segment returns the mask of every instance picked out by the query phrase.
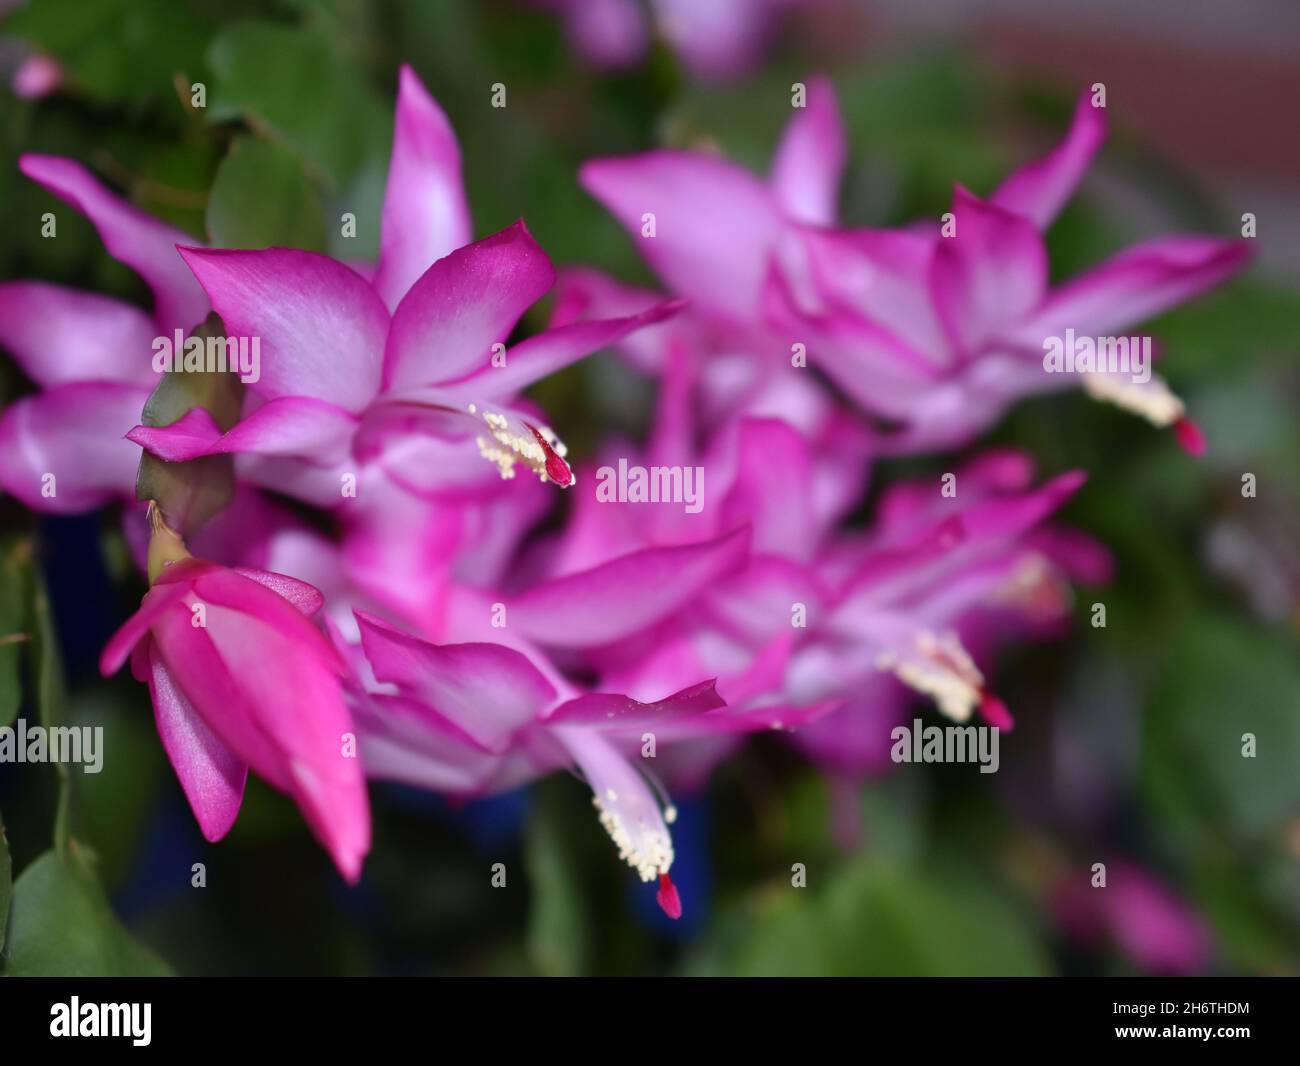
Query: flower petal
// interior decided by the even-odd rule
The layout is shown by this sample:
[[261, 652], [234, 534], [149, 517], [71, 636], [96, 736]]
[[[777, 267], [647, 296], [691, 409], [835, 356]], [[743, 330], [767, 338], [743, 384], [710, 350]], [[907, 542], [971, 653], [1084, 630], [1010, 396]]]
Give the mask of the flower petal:
[[1071, 127], [1064, 141], [1045, 156], [1019, 168], [1006, 179], [990, 197], [990, 201], [999, 207], [1025, 217], [1041, 230], [1048, 227], [1074, 192], [1105, 138], [1107, 131], [1105, 109], [1093, 106], [1091, 90], [1086, 90], [1080, 97], [1076, 105]]
[[384, 355], [383, 379], [386, 390], [409, 388], [455, 380], [490, 364], [493, 344], [504, 342], [524, 312], [551, 288], [555, 279], [554, 267], [521, 220], [500, 232], [459, 249], [432, 264], [411, 287], [394, 312]]
[[417, 279], [435, 262], [472, 240], [472, 228], [462, 180], [460, 150], [450, 122], [409, 65], [401, 66], [394, 136], [382, 214], [381, 249], [373, 286], [390, 310], [394, 310]]
[[846, 136], [833, 86], [826, 77], [809, 79], [804, 107], [796, 110], [783, 132], [773, 163], [772, 181], [777, 199], [788, 213], [799, 221], [819, 225], [832, 225], [836, 216], [838, 190], [848, 155]]
[[462, 379], [443, 386], [447, 392], [459, 397], [501, 400], [514, 396], [530, 385], [606, 346], [616, 343], [634, 331], [660, 322], [674, 315], [685, 306], [685, 301], [673, 300], [659, 303], [644, 312], [624, 317], [572, 323], [549, 329], [525, 340], [506, 351], [504, 366], [488, 365]]
[[716, 691], [716, 681], [705, 681], [688, 687], [661, 700], [649, 703], [640, 702], [623, 695], [604, 693], [589, 693], [568, 700], [546, 716], [546, 723], [553, 725], [580, 725], [609, 732], [632, 731], [653, 727], [667, 719], [698, 716], [726, 705]]
[[1010, 332], [1009, 340], [1041, 355], [1046, 337], [1062, 337], [1068, 327], [1081, 336], [1113, 336], [1201, 293], [1228, 278], [1243, 266], [1250, 253], [1246, 242], [1191, 236], [1170, 236], [1135, 245], [1052, 291], [1045, 301]]
[[16, 401], [0, 414], [0, 487], [34, 511], [72, 515], [91, 510], [115, 499], [133, 497], [139, 449], [123, 436], [138, 419], [150, 390], [136, 385], [92, 382], [66, 385]]
[[211, 730], [176, 686], [163, 661], [153, 654], [149, 684], [159, 736], [206, 840], [215, 841], [222, 839], [234, 824], [241, 805], [248, 769]]
[[194, 244], [193, 238], [142, 212], [113, 195], [83, 167], [73, 160], [51, 156], [28, 154], [19, 158], [19, 170], [83, 213], [93, 223], [110, 255], [134, 269], [152, 289], [156, 300], [154, 318], [161, 330], [190, 329], [204, 320], [210, 310], [207, 298], [177, 253], [177, 246]]
[[[584, 188], [607, 208], [634, 238], [642, 255], [674, 293], [690, 299], [704, 311], [752, 322], [759, 317], [761, 285], [779, 233], [780, 218], [773, 193], [760, 179], [733, 164], [708, 156], [676, 151], [655, 151], [636, 156], [591, 160], [582, 166], [579, 173]], [[643, 235], [650, 220], [653, 215], [653, 236]]]
[[127, 438], [165, 461], [185, 461], [206, 455], [229, 453], [255, 453], [263, 455], [284, 455], [315, 459], [343, 452], [359, 422], [353, 414], [335, 405], [309, 397], [282, 396], [271, 400], [255, 410], [223, 434], [205, 408], [193, 408], [174, 423], [160, 427], [137, 425], [128, 432]]
[[931, 269], [934, 295], [944, 325], [957, 349], [966, 354], [976, 354], [985, 342], [1037, 307], [1046, 291], [1048, 275], [1046, 252], [1039, 231], [1026, 219], [989, 203], [958, 187], [954, 197], [955, 235], [940, 239]]
[[13, 281], [0, 284], [0, 345], [7, 348], [28, 376], [45, 389], [80, 381], [112, 381], [145, 385], [156, 384], [150, 353], [157, 328], [148, 315], [135, 307], [109, 297], [42, 282]]
[[[191, 611], [184, 606], [163, 616], [151, 629], [159, 651], [177, 685], [213, 732], [260, 776], [294, 798], [315, 835], [330, 854], [345, 879], [355, 883], [370, 842], [369, 808], [360, 761], [348, 748], [355, 728], [343, 701], [339, 676], [327, 661], [339, 659], [315, 627], [286, 602], [257, 583], [226, 571], [221, 583], [204, 588], [206, 572], [194, 583], [194, 601], [206, 603], [205, 627], [191, 625]], [[258, 614], [218, 601], [214, 593], [227, 593], [231, 582], [239, 582], [241, 604], [260, 610]], [[269, 602], [283, 605], [283, 612], [261, 613]]]
[[738, 567], [749, 553], [750, 528], [742, 527], [715, 539], [686, 546], [646, 549], [619, 558], [592, 569], [543, 582], [506, 601], [510, 628], [542, 645], [556, 647], [595, 647], [630, 636], [678, 611], [718, 580]]
[[506, 751], [513, 733], [539, 717], [554, 702], [557, 692], [523, 654], [500, 645], [481, 643], [436, 646], [392, 627], [371, 615], [357, 611], [363, 647], [378, 681], [397, 685], [401, 693], [426, 705], [484, 749], [499, 753]]
[[230, 336], [259, 337], [261, 346], [260, 379], [249, 387], [265, 397], [300, 396], [326, 401], [350, 411], [360, 411], [377, 392], [389, 315], [373, 288], [351, 268], [322, 254], [283, 248], [244, 251], [182, 248], [180, 252], [208, 293]]

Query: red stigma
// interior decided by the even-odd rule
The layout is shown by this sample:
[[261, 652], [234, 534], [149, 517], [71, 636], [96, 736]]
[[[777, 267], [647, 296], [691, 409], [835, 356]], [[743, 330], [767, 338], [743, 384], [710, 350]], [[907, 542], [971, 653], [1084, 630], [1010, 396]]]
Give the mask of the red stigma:
[[659, 878], [659, 886], [656, 896], [656, 900], [659, 906], [667, 916], [675, 920], [680, 918], [682, 914], [682, 904], [677, 888], [667, 873], [660, 873]]
[[979, 709], [981, 716], [992, 726], [1000, 730], [1009, 732], [1014, 729], [1014, 720], [1004, 703], [998, 697], [986, 692], [981, 694]]
[[1197, 423], [1184, 415], [1173, 423], [1173, 430], [1177, 441], [1184, 451], [1193, 457], [1200, 458], [1206, 453], [1206, 440], [1203, 432]]
[[568, 487], [573, 481], [573, 476], [570, 468], [563, 458], [559, 456], [537, 427], [525, 422], [525, 426], [530, 430], [546, 457], [545, 470], [548, 477], [560, 487]]

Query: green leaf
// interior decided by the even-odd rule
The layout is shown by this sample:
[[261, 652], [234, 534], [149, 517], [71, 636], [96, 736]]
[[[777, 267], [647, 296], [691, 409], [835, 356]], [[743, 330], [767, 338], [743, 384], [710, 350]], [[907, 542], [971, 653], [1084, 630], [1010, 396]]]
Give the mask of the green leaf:
[[15, 976], [167, 976], [172, 970], [150, 950], [135, 941], [114, 915], [87, 857], [77, 848], [64, 856], [52, 851], [42, 855], [26, 868], [13, 886], [8, 940], [4, 965], [5, 974]]
[[3, 819], [0, 817], [0, 959], [4, 958], [3, 951], [5, 944], [7, 926], [12, 894], [12, 876], [11, 861]]
[[[1025, 907], [965, 869], [935, 873], [907, 869], [863, 857], [840, 869], [810, 865], [808, 889], [777, 883], [748, 905], [745, 917], [725, 916], [712, 938], [726, 941], [721, 949], [707, 941], [691, 967], [693, 973], [720, 973], [758, 976], [793, 975], [937, 976], [1013, 975], [1038, 976], [1051, 970], [1032, 927], [1024, 922]], [[830, 878], [825, 889], [815, 888], [818, 876]]]
[[[234, 492], [233, 456], [227, 455], [206, 456], [185, 462], [169, 462], [143, 451], [137, 473], [136, 494], [140, 501], [156, 500], [170, 526], [186, 537], [226, 506]], [[147, 401], [141, 415], [142, 424], [149, 426], [165, 426], [174, 423], [194, 408], [204, 408], [224, 432], [238, 420], [242, 395], [242, 385], [237, 375], [230, 372], [186, 372], [165, 374]], [[222, 335], [223, 328], [218, 317], [211, 314], [207, 321], [190, 336], [203, 339]]]
[[584, 889], [581, 873], [583, 866], [582, 857], [575, 854], [574, 835], [569, 829], [574, 823], [576, 813], [566, 801], [566, 790], [544, 786], [537, 790], [527, 827], [524, 845], [524, 859], [531, 893], [527, 935], [527, 952], [535, 969], [546, 976], [576, 976], [586, 972], [590, 961], [591, 947], [587, 918], [590, 902]]
[[[1204, 612], [1194, 615], [1166, 640], [1167, 656], [1161, 678], [1147, 703], [1144, 784], [1168, 817], [1197, 832], [1209, 825], [1227, 826], [1245, 837], [1262, 841], [1280, 830], [1300, 808], [1300, 782], [1294, 770], [1300, 763], [1300, 675], [1291, 641], [1227, 615]], [[1255, 736], [1254, 755], [1243, 754], [1244, 733]]]
[[209, 119], [219, 123], [242, 117], [259, 132], [285, 144], [337, 190], [346, 191], [374, 158], [383, 161], [390, 140], [391, 114], [373, 90], [343, 58], [334, 54], [326, 40], [302, 29], [248, 21], [225, 30], [214, 40], [208, 56], [216, 78], [209, 102]]
[[0, 727], [10, 725], [16, 718], [21, 702], [21, 680], [23, 651], [30, 639], [29, 621], [30, 543], [22, 538], [0, 543]]
[[[66, 724], [66, 690], [62, 662], [44, 581], [35, 576], [32, 609], [35, 631], [34, 655], [36, 687], [36, 704], [40, 723], [48, 732]], [[57, 762], [53, 764], [58, 783], [58, 799], [54, 831], [54, 846], [60, 854], [66, 853], [70, 842], [70, 820], [71, 804], [69, 775], [66, 763]]]
[[246, 136], [237, 139], [218, 169], [209, 200], [206, 221], [213, 245], [232, 248], [259, 248], [279, 245], [321, 251], [326, 245], [321, 199], [304, 172], [301, 161], [285, 147]]
[[165, 0], [40, 0], [10, 13], [5, 27], [6, 35], [22, 38], [55, 55], [68, 73], [72, 89], [100, 102], [141, 101], [175, 98], [174, 79], [182, 74], [188, 82], [206, 78], [203, 54], [211, 27], [197, 5]]

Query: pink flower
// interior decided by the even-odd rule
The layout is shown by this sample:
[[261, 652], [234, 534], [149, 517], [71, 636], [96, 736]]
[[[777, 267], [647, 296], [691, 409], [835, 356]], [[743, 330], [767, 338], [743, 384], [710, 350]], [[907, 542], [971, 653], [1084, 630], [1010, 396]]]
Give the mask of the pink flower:
[[1043, 233], [1074, 190], [1105, 136], [1104, 113], [1083, 96], [1066, 140], [1050, 154], [1014, 172], [986, 200], [957, 187], [947, 234], [936, 220], [897, 230], [834, 229], [836, 191], [846, 158], [843, 127], [828, 81], [810, 81], [806, 104], [787, 125], [767, 181], [713, 156], [671, 150], [588, 162], [581, 171], [582, 182], [633, 234], [641, 235], [646, 214], [655, 216], [655, 235], [639, 240], [645, 257], [671, 290], [690, 295], [697, 310], [729, 325], [766, 322], [769, 349], [788, 352], [792, 343], [804, 344], [810, 365], [818, 366], [865, 411], [902, 427], [881, 436], [877, 448], [898, 453], [959, 446], [994, 424], [1017, 398], [1080, 384], [1092, 394], [1176, 429], [1180, 443], [1195, 453], [1204, 445], [1178, 399], [1157, 375], [1140, 383], [1121, 373], [1050, 373], [1044, 366], [1045, 344], [1071, 330], [1079, 337], [1100, 338], [1122, 333], [1233, 276], [1248, 256], [1244, 242], [1176, 235], [1138, 244], [1070, 282], [1050, 289]]
[[760, 59], [779, 17], [801, 4], [801, 0], [580, 0], [537, 0], [538, 4], [558, 11], [573, 46], [590, 64], [609, 69], [621, 69], [641, 61], [649, 49], [652, 27], [675, 52], [693, 75], [706, 79], [722, 79], [740, 76]]
[[124, 438], [158, 381], [150, 363], [153, 338], [201, 323], [210, 310], [207, 298], [175, 249], [192, 239], [116, 198], [75, 161], [29, 154], [20, 158], [19, 169], [88, 216], [112, 255], [140, 275], [155, 294], [153, 314], [113, 298], [37, 281], [0, 282], [0, 342], [41, 390], [8, 405], [0, 416], [0, 486], [35, 511], [74, 514], [133, 497], [139, 450]]
[[325, 506], [341, 504], [340, 477], [363, 462], [450, 492], [483, 486], [483, 474], [462, 462], [463, 444], [471, 439], [505, 478], [520, 465], [563, 487], [573, 483], [562, 444], [533, 410], [515, 399], [526, 386], [641, 327], [673, 313], [678, 305], [667, 302], [638, 315], [574, 324], [545, 331], [506, 350], [504, 342], [525, 310], [549, 291], [556, 277], [549, 260], [521, 222], [480, 241], [465, 244], [470, 227], [456, 142], [446, 118], [408, 67], [402, 69], [393, 152], [384, 206], [380, 256], [371, 281], [338, 260], [320, 254], [282, 248], [236, 251], [182, 247], [181, 254], [224, 321], [228, 335], [261, 338], [261, 379], [250, 383], [243, 420], [224, 435], [206, 411], [197, 408], [169, 427], [136, 426], [127, 437], [166, 460], [180, 461], [223, 452], [255, 456], [259, 462], [244, 469], [261, 482]]
[[1109, 861], [1105, 886], [1093, 886], [1085, 873], [1075, 874], [1070, 883], [1060, 882], [1053, 894], [1052, 905], [1058, 920], [1073, 937], [1090, 944], [1107, 939], [1144, 972], [1180, 976], [1204, 973], [1212, 954], [1211, 937], [1201, 917], [1183, 900], [1149, 872], [1129, 861]]
[[228, 832], [238, 815], [248, 768], [294, 799], [307, 822], [346, 880], [356, 882], [370, 844], [369, 807], [351, 719], [341, 689], [345, 666], [321, 632], [308, 619], [323, 602], [316, 588], [284, 575], [251, 569], [230, 569], [193, 558], [151, 506], [150, 572], [153, 582], [138, 611], [112, 637], [101, 654], [101, 672], [112, 675], [130, 655], [133, 675], [149, 684], [160, 738], [206, 839], [216, 842]]
[[624, 859], [645, 882], [658, 882], [657, 902], [673, 918], [681, 916], [681, 901], [669, 874], [674, 858], [670, 828], [676, 812], [650, 774], [655, 748], [646, 746], [648, 736], [664, 740], [723, 734], [761, 727], [756, 719], [729, 713], [711, 681], [696, 682], [660, 699], [641, 703], [623, 695], [581, 692], [538, 654], [490, 643], [431, 644], [360, 611], [357, 616], [366, 664], [356, 672], [370, 679], [353, 693], [368, 775], [469, 798], [511, 789], [558, 769], [577, 768], [591, 788], [598, 817]]
[[40, 99], [54, 92], [63, 82], [63, 70], [57, 61], [46, 55], [37, 54], [26, 57], [14, 73], [11, 84], [14, 94], [20, 98], [30, 100]]

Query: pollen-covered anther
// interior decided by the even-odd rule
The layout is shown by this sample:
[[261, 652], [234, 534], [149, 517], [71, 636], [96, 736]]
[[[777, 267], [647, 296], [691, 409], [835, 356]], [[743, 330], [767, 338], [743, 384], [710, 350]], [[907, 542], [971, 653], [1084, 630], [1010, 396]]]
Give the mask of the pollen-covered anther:
[[931, 697], [941, 712], [954, 721], [966, 722], [985, 697], [984, 677], [954, 632], [946, 632], [937, 636], [929, 631], [921, 631], [915, 635], [913, 652], [886, 651], [877, 658], [877, 668], [893, 673], [907, 685]]
[[668, 873], [674, 859], [672, 842], [668, 834], [645, 819], [637, 819], [635, 825], [629, 825], [612, 801], [608, 804], [599, 796], [593, 796], [593, 802], [599, 812], [599, 819], [618, 850], [619, 858], [628, 863], [638, 874], [642, 881], [649, 882]]
[[474, 404], [469, 404], [468, 412], [480, 416], [489, 431], [490, 437], [476, 436], [476, 444], [482, 456], [497, 465], [503, 478], [513, 478], [516, 463], [522, 463], [539, 476], [542, 481], [554, 481], [563, 488], [574, 484], [573, 474], [563, 458], [566, 448], [549, 428], [536, 426], [494, 411], [479, 411]]
[[1161, 378], [1153, 375], [1147, 382], [1135, 382], [1123, 375], [1105, 372], [1094, 372], [1084, 375], [1082, 381], [1085, 391], [1095, 399], [1105, 401], [1145, 418], [1157, 427], [1166, 427], [1175, 424], [1184, 414], [1184, 405]]

